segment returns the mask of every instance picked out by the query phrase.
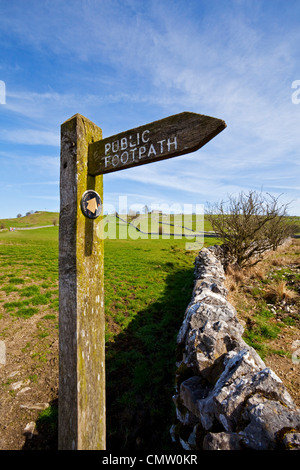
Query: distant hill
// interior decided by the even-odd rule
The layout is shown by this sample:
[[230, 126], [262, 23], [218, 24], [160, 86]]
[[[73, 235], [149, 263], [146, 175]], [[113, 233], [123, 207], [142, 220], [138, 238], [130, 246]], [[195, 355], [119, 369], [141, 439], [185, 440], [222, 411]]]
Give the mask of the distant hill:
[[59, 223], [59, 212], [52, 212], [40, 211], [42, 212], [37, 212], [29, 215], [17, 218], [4, 219], [0, 219], [0, 228], [5, 228], [16, 227], [14, 228], [30, 227], [48, 225], [54, 225], [54, 222]]

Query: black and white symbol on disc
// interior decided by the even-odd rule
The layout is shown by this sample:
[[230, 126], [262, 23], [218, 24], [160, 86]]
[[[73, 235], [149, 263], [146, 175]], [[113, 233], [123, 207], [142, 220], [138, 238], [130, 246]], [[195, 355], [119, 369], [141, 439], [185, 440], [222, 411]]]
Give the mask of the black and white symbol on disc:
[[102, 209], [102, 203], [101, 199], [99, 195], [96, 191], [92, 190], [87, 190], [83, 195], [81, 201], [81, 208], [84, 215], [89, 218], [93, 219], [97, 218], [100, 214]]

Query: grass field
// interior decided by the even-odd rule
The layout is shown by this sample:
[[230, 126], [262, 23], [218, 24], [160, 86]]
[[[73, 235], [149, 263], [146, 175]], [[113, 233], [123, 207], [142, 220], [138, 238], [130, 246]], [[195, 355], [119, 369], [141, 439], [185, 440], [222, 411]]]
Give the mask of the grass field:
[[[167, 451], [172, 449], [169, 433], [175, 410], [172, 400], [176, 365], [176, 338], [192, 293], [194, 260], [197, 252], [186, 249], [186, 239], [179, 236], [166, 236], [166, 232], [153, 238], [143, 236], [138, 232], [131, 238], [114, 239], [114, 234], [123, 236], [128, 224], [115, 219], [112, 225], [106, 224], [105, 257], [106, 370], [107, 412], [107, 448], [111, 451]], [[0, 232], [0, 340], [6, 344], [7, 361], [5, 367], [0, 365], [0, 449], [55, 449], [57, 445], [58, 345], [58, 226], [48, 228], [10, 232], [6, 230]], [[297, 398], [299, 382], [295, 376], [295, 367], [291, 360], [291, 345], [298, 336], [297, 300], [294, 293], [299, 287], [299, 244], [296, 240], [291, 249], [270, 255], [256, 273], [245, 274], [235, 273], [228, 277], [230, 297], [245, 323], [245, 338], [272, 366], [277, 367]], [[46, 214], [35, 214], [35, 225], [48, 225]], [[24, 431], [28, 423], [35, 423], [37, 433], [29, 436]], [[181, 221], [175, 216], [170, 221], [181, 236]], [[214, 245], [219, 241], [211, 236], [205, 239], [205, 245]], [[146, 229], [148, 217], [142, 216], [140, 227]], [[193, 217], [193, 230], [200, 228]], [[135, 229], [130, 225], [131, 236]], [[205, 223], [205, 231], [211, 228]], [[286, 303], [281, 304], [283, 295]]]
[[36, 212], [27, 216], [23, 216], [18, 218], [6, 219], [0, 219], [0, 228], [6, 228], [13, 227], [20, 228], [33, 227], [39, 225], [39, 226], [52, 225], [57, 224], [59, 220], [59, 214], [56, 212]]
[[[174, 389], [176, 337], [192, 292], [194, 252], [185, 250], [186, 240], [160, 236], [156, 239], [105, 240], [105, 287], [106, 343], [107, 419], [107, 448], [113, 450], [141, 449], [146, 450], [167, 450], [171, 446], [169, 431], [174, 415], [172, 397]], [[55, 406], [42, 412], [37, 422], [42, 430], [49, 429], [49, 422], [56, 419], [57, 375], [58, 301], [58, 226], [41, 229], [0, 233], [0, 325], [0, 339], [7, 344], [7, 365], [2, 369], [1, 404], [9, 410], [15, 410], [9, 425], [9, 414], [2, 413], [0, 429], [16, 434], [19, 424], [24, 427], [28, 420], [37, 420], [38, 412], [23, 408], [29, 399], [26, 383], [35, 402], [52, 401]], [[23, 384], [20, 389], [13, 388], [21, 380]], [[209, 244], [215, 243], [216, 239], [208, 239]], [[33, 439], [25, 445], [33, 445]], [[24, 438], [20, 429], [20, 439]], [[18, 449], [19, 441], [14, 444]]]

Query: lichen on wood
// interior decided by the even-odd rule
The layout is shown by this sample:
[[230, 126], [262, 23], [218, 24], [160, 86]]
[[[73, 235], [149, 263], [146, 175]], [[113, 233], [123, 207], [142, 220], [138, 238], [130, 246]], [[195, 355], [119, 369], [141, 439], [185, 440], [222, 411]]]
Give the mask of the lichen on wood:
[[95, 190], [103, 202], [103, 183], [102, 176], [93, 177], [89, 175], [87, 169], [89, 144], [102, 138], [102, 130], [83, 116], [77, 114], [61, 125], [61, 159], [60, 196], [61, 202], [59, 232], [59, 303], [60, 307], [59, 322], [60, 363], [59, 384], [59, 449], [105, 449], [105, 380], [104, 329], [104, 252], [103, 235], [101, 238], [102, 215], [93, 220], [85, 217], [80, 208], [81, 197], [86, 190], [91, 189]]

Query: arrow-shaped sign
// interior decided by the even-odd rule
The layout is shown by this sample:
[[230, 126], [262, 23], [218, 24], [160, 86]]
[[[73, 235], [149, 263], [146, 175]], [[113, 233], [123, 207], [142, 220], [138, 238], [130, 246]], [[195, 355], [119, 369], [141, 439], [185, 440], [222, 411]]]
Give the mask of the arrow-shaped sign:
[[88, 167], [88, 173], [94, 176], [112, 172], [178, 156], [196, 151], [218, 134], [227, 126], [223, 120], [208, 116], [188, 112], [184, 112], [148, 124], [95, 142], [89, 145]]

